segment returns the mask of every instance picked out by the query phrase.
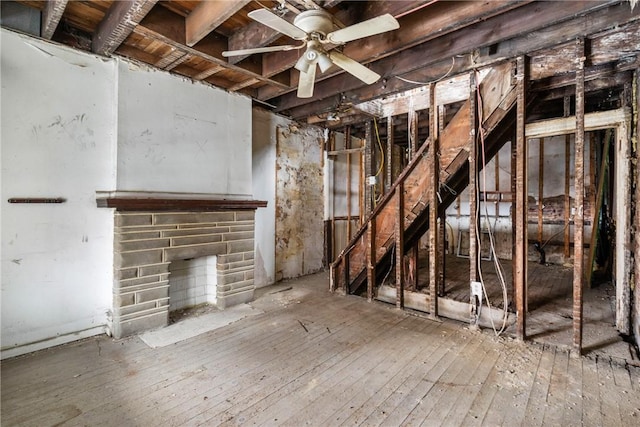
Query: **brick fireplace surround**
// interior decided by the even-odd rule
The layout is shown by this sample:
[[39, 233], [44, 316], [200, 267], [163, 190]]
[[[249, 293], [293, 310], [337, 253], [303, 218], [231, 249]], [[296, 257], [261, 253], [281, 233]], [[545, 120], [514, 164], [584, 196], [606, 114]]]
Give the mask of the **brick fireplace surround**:
[[216, 306], [221, 309], [253, 300], [254, 288], [254, 220], [256, 207], [266, 207], [266, 202], [253, 201], [148, 199], [105, 198], [98, 200], [98, 206], [115, 208], [114, 271], [112, 335], [119, 338], [168, 325], [169, 303], [169, 264], [175, 260], [184, 260], [215, 255], [217, 260]]

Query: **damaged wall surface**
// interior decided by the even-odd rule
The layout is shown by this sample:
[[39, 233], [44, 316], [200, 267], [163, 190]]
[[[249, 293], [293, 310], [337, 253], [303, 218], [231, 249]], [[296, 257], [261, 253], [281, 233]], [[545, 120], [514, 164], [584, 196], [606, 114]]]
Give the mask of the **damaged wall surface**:
[[323, 267], [323, 248], [324, 230], [323, 226], [324, 204], [324, 184], [322, 151], [323, 135], [319, 128], [302, 127], [291, 122], [287, 127], [281, 126], [277, 128], [276, 141], [276, 221], [275, 225], [276, 247], [276, 280], [296, 277], [318, 271]]

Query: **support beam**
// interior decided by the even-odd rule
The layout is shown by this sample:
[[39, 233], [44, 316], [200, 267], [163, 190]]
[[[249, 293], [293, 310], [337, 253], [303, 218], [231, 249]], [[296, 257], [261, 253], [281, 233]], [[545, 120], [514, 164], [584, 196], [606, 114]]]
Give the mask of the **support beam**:
[[[476, 282], [478, 279], [478, 254], [479, 250], [478, 245], [478, 186], [478, 172], [477, 168], [478, 162], [477, 149], [478, 143], [477, 139], [478, 128], [477, 99], [479, 88], [475, 73], [471, 73], [470, 77], [469, 118], [470, 122], [469, 149], [469, 155], [468, 159], [469, 165], [469, 227], [469, 284], [471, 290], [471, 282]], [[472, 326], [478, 326], [479, 314], [476, 312], [472, 314], [471, 322]], [[470, 301], [471, 307], [479, 307], [476, 303], [475, 297], [470, 294]]]
[[347, 125], [344, 130], [344, 136], [345, 140], [344, 147], [346, 151], [346, 164], [347, 168], [346, 173], [346, 203], [347, 213], [346, 236], [346, 241], [348, 245], [351, 239], [351, 172], [351, 156], [350, 152], [351, 144], [351, 127]]
[[51, 39], [60, 21], [69, 0], [47, 0], [42, 14], [41, 31], [41, 37], [47, 39]]
[[404, 216], [404, 183], [402, 180], [396, 188], [396, 211], [397, 215], [395, 225], [395, 261], [396, 283], [396, 307], [400, 309], [404, 308], [404, 284], [405, 280], [404, 273]]
[[[427, 42], [370, 64], [372, 70], [387, 76], [389, 70], [394, 70], [394, 74], [410, 80], [427, 82], [440, 78], [444, 75], [455, 75], [493, 64], [530, 52], [549, 47], [550, 40], [566, 40], [586, 33], [593, 34], [610, 28], [630, 19], [628, 15], [640, 16], [640, 7], [631, 12], [627, 4], [615, 4], [603, 9], [601, 3], [585, 2], [583, 12], [576, 12], [577, 17], [525, 32], [513, 25], [506, 25], [507, 20], [505, 15], [499, 20], [489, 19], [475, 26], [477, 31], [487, 35], [481, 42], [466, 39], [465, 29], [438, 38], [436, 43]], [[321, 95], [322, 100], [310, 99], [311, 104], [293, 107], [293, 103], [288, 106], [284, 96], [270, 102], [278, 105], [279, 110], [288, 110], [293, 118], [305, 117], [308, 112], [315, 113], [332, 110], [341, 102], [361, 103], [384, 95], [415, 88], [415, 84], [408, 83], [399, 79], [387, 77], [385, 84], [363, 85], [343, 75], [339, 75], [316, 83], [316, 95]], [[536, 2], [533, 7], [546, 7], [553, 4]], [[490, 55], [488, 49], [478, 49], [479, 45], [492, 47]], [[499, 27], [506, 31], [499, 34], [493, 31]], [[580, 2], [564, 2], [563, 6], [571, 4], [575, 5]], [[456, 54], [453, 69], [451, 57]], [[521, 18], [521, 22], [529, 22], [527, 17]], [[264, 92], [261, 88], [259, 96], [262, 100]], [[530, 12], [537, 17], [538, 12]], [[341, 81], [332, 81], [341, 77]], [[553, 17], [546, 22], [553, 22]], [[556, 19], [560, 19], [560, 15], [556, 15]], [[498, 50], [493, 53], [493, 48]]]
[[431, 108], [429, 109], [430, 143], [427, 162], [428, 168], [428, 183], [430, 179], [430, 182], [427, 193], [429, 206], [429, 228], [428, 232], [429, 246], [429, 271], [430, 317], [434, 318], [438, 318], [438, 283], [440, 266], [439, 261], [439, 234], [438, 221], [439, 199], [439, 147], [438, 120], [435, 91], [435, 84], [431, 83], [430, 88]]
[[[570, 134], [565, 134], [565, 162], [564, 197], [564, 220], [565, 224], [564, 233], [564, 256], [565, 262], [569, 260], [570, 256], [570, 216], [571, 203], [570, 196], [570, 159], [571, 153]], [[570, 96], [565, 96], [563, 101], [564, 111], [564, 117], [570, 117]]]
[[367, 220], [371, 213], [373, 208], [373, 197], [375, 197], [374, 186], [370, 185], [368, 181], [369, 177], [373, 176], [374, 165], [374, 145], [372, 127], [372, 123], [370, 119], [365, 125], [365, 145], [364, 160], [365, 204], [365, 210], [363, 214], [363, 221]]
[[574, 174], [575, 198], [574, 231], [574, 257], [573, 290], [573, 346], [578, 353], [582, 353], [583, 323], [583, 287], [584, 263], [583, 259], [584, 221], [584, 159], [585, 125], [584, 121], [585, 111], [584, 77], [585, 45], [584, 39], [579, 39], [576, 43], [576, 55], [578, 59], [576, 75], [576, 97], [575, 101], [576, 121], [575, 148], [575, 170]]
[[192, 47], [233, 15], [245, 6], [251, 0], [226, 0], [224, 1], [201, 1], [198, 5], [186, 18], [186, 45]]
[[[371, 217], [371, 218], [368, 224], [367, 233], [367, 249], [366, 253], [367, 277], [367, 299], [370, 303], [373, 299], [373, 291], [376, 285], [376, 268], [377, 262], [375, 241], [376, 239], [376, 217]], [[348, 255], [343, 259], [348, 260]], [[347, 288], [350, 286], [347, 282]]]
[[386, 146], [387, 150], [385, 182], [386, 184], [386, 188], [389, 189], [393, 183], [393, 178], [392, 174], [393, 170], [393, 157], [394, 135], [394, 128], [393, 117], [389, 116], [387, 119], [387, 144]]
[[147, 15], [159, 0], [127, 0], [113, 2], [104, 17], [99, 23], [92, 40], [92, 52], [104, 55], [109, 55], [117, 49], [131, 33], [136, 25]]
[[528, 240], [527, 219], [528, 204], [527, 165], [527, 144], [525, 132], [526, 112], [526, 93], [528, 62], [527, 56], [519, 56], [517, 60], [516, 80], [517, 84], [516, 90], [517, 94], [516, 143], [516, 181], [515, 196], [516, 202], [515, 221], [515, 248], [514, 271], [513, 275], [516, 301], [517, 323], [517, 337], [522, 340], [526, 339], [527, 283], [527, 244]]
[[[635, 337], [636, 343], [640, 341], [640, 320], [637, 315], [640, 311], [640, 285], [637, 283], [640, 282], [640, 190], [640, 147], [638, 143], [640, 136], [640, 120], [636, 120], [636, 130], [635, 128], [636, 141], [635, 152], [636, 158], [635, 185], [636, 183], [635, 194], [635, 214], [633, 231], [635, 236], [634, 261], [634, 267], [635, 285], [633, 290], [635, 311], [636, 315], [633, 320], [632, 330]], [[635, 72], [635, 99], [636, 103], [635, 107], [637, 114], [640, 114], [640, 67]]]
[[538, 173], [538, 228], [537, 239], [540, 245], [544, 244], [543, 237], [543, 209], [544, 187], [544, 137], [539, 139], [539, 153], [538, 160], [539, 158]]

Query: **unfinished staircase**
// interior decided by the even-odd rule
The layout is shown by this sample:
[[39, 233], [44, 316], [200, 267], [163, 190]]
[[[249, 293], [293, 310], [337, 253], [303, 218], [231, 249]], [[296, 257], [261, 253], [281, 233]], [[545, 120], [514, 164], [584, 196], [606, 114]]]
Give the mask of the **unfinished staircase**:
[[[515, 81], [513, 64], [505, 63], [490, 70], [481, 80], [479, 86], [480, 99], [476, 98], [474, 91], [466, 101], [439, 135], [435, 145], [428, 138], [416, 153], [413, 158], [346, 247], [331, 266], [331, 290], [352, 294], [363, 294], [366, 284], [368, 298], [373, 298], [377, 288], [397, 261], [394, 251], [397, 242], [402, 242], [405, 252], [413, 247], [429, 227], [428, 189], [432, 182], [429, 171], [432, 166], [433, 155], [429, 151], [433, 145], [440, 148], [436, 154], [439, 160], [439, 195], [438, 214], [442, 214], [469, 182], [469, 152], [473, 142], [479, 144], [478, 132], [471, 132], [476, 123], [480, 123], [484, 132], [484, 147], [485, 161], [489, 161], [514, 134], [515, 110]], [[476, 166], [481, 167], [480, 157]], [[472, 116], [477, 107], [478, 114]], [[428, 299], [430, 295], [422, 295]]]

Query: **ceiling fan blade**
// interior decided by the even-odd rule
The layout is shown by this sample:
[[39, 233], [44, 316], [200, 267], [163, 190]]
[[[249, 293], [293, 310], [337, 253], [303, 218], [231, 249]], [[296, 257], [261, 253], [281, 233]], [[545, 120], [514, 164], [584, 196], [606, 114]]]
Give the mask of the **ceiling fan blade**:
[[338, 44], [342, 44], [354, 40], [385, 32], [397, 29], [399, 28], [399, 23], [391, 14], [385, 14], [374, 18], [370, 19], [327, 34], [326, 38], [330, 42]]
[[329, 56], [333, 63], [347, 72], [368, 84], [372, 84], [379, 80], [381, 76], [363, 65], [339, 52], [333, 51], [329, 52]]
[[303, 44], [299, 46], [293, 45], [284, 45], [270, 46], [255, 48], [227, 51], [222, 52], [222, 56], [225, 57], [245, 55], [249, 55], [253, 54], [271, 52], [281, 51], [285, 51], [299, 49], [303, 48], [305, 45]]
[[297, 96], [300, 98], [309, 98], [313, 96], [314, 85], [316, 70], [316, 65], [315, 63], [309, 67], [308, 72], [300, 72], [299, 84], [298, 87]]
[[257, 9], [248, 13], [248, 16], [258, 22], [290, 37], [296, 40], [303, 40], [307, 38], [307, 35], [304, 31], [266, 9]]

